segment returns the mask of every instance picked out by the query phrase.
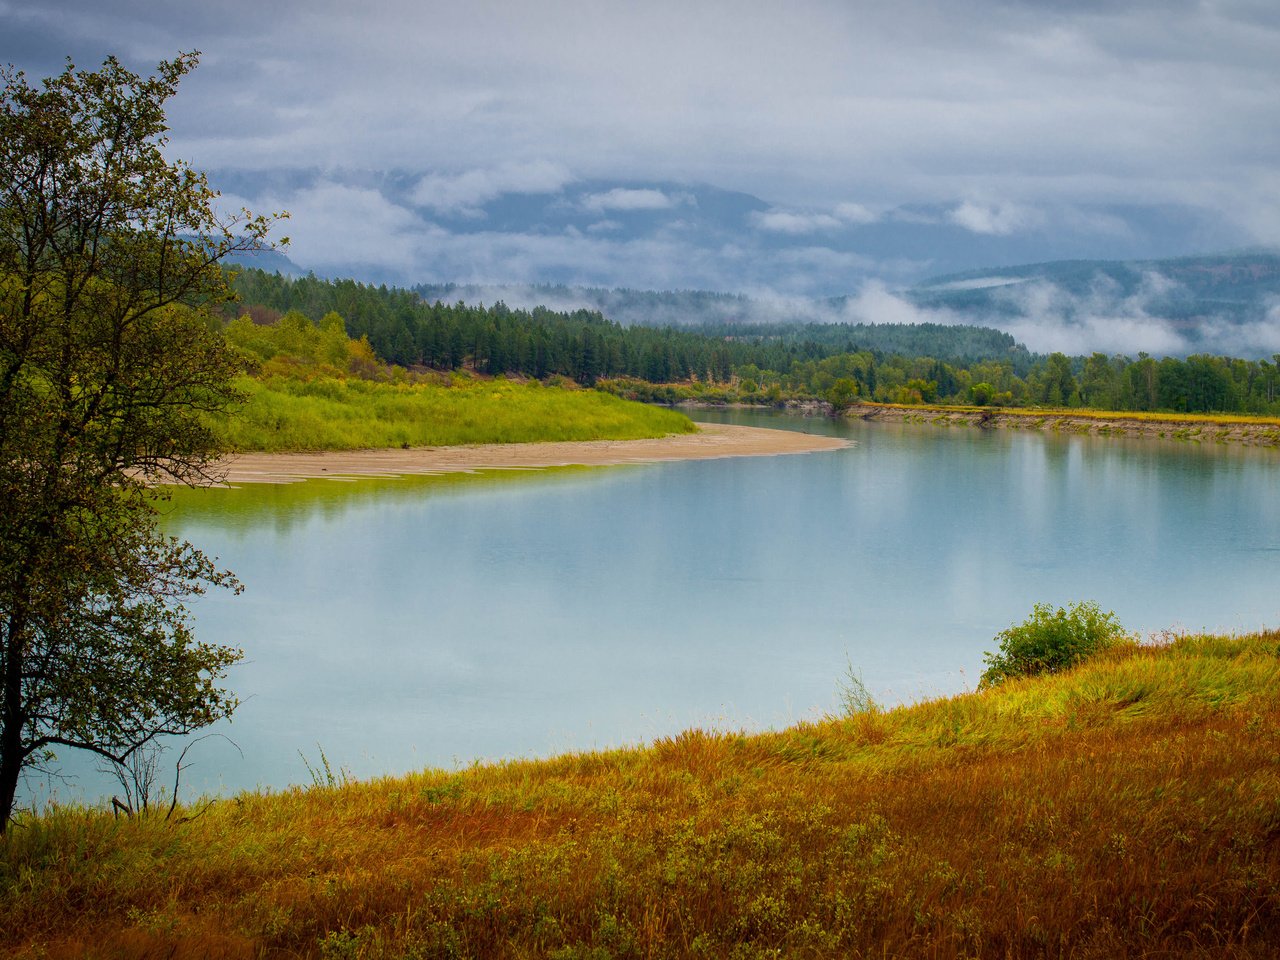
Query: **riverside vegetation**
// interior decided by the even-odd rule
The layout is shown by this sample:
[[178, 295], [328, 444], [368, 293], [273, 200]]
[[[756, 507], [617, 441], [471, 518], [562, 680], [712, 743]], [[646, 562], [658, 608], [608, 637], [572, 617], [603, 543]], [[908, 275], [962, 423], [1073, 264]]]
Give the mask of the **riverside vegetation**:
[[185, 811], [193, 819], [115, 818], [100, 810], [61, 806], [21, 818], [0, 850], [0, 950], [35, 957], [557, 957], [1005, 957], [1273, 957], [1280, 930], [1280, 632], [1235, 637], [1186, 635], [1143, 644], [1117, 636], [1085, 661], [1036, 678], [1011, 676], [972, 693], [889, 709], [855, 696], [848, 714], [756, 736], [695, 730], [640, 748], [486, 765], [357, 784], [319, 764], [314, 785], [276, 793], [248, 793]]
[[481, 379], [464, 372], [415, 374], [380, 361], [365, 338], [349, 338], [341, 316], [329, 312], [317, 325], [295, 310], [269, 325], [257, 325], [246, 315], [226, 326], [225, 337], [254, 371], [236, 381], [245, 402], [232, 411], [209, 418], [228, 447], [238, 451], [317, 451], [402, 446], [641, 438], [696, 431], [691, 421], [677, 412], [634, 403], [598, 391], [562, 389], [536, 381], [516, 382], [502, 377]]
[[235, 281], [244, 309], [263, 322], [295, 309], [315, 320], [331, 310], [342, 315], [352, 336], [367, 337], [378, 356], [403, 366], [544, 378], [555, 374], [637, 399], [671, 402], [683, 399], [764, 404], [819, 398], [839, 406], [855, 401], [924, 404], [943, 402], [989, 406], [1086, 408], [1136, 412], [1280, 414], [1280, 354], [1268, 360], [1196, 355], [1188, 357], [1034, 355], [1000, 331], [970, 326], [826, 323], [787, 326], [719, 323], [699, 328], [623, 326], [593, 311], [515, 310], [500, 302], [488, 307], [425, 301], [419, 292], [308, 277], [290, 278], [247, 269]]
[[[818, 324], [791, 327], [720, 324], [700, 329], [624, 327], [590, 311], [513, 310], [500, 303], [490, 307], [424, 302], [419, 292], [245, 270], [233, 281], [243, 303], [225, 309], [225, 333], [258, 372], [238, 384], [250, 401], [232, 416], [220, 418], [219, 432], [233, 449], [274, 451], [546, 440], [627, 439], [696, 430], [686, 418], [611, 402], [603, 395], [650, 404], [773, 405], [819, 401], [837, 414], [870, 404], [889, 415], [894, 407], [959, 417], [1000, 408], [999, 424], [1025, 425], [1024, 415], [1171, 421], [1169, 431], [1104, 424], [1098, 432], [1174, 435], [1228, 422], [1244, 426], [1208, 438], [1275, 445], [1280, 425], [1280, 362], [1200, 356], [1186, 358], [1033, 356], [1006, 334], [978, 327]], [[581, 383], [595, 391], [544, 389]], [[934, 356], [893, 352], [932, 349]]]

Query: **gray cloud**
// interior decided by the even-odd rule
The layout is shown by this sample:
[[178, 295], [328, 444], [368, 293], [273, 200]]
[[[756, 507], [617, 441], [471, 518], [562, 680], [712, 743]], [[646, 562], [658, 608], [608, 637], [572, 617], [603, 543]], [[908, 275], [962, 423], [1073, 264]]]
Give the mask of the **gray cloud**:
[[475, 216], [483, 215], [479, 208], [485, 203], [508, 193], [555, 193], [573, 179], [567, 168], [560, 164], [547, 161], [535, 161], [528, 163], [505, 163], [493, 168], [476, 169], [457, 174], [430, 173], [421, 178], [410, 196], [417, 205], [448, 214]]
[[590, 194], [583, 198], [582, 203], [584, 209], [595, 212], [616, 211], [625, 212], [640, 211], [667, 210], [682, 204], [691, 203], [691, 198], [686, 195], [673, 195], [657, 189], [647, 188], [629, 188], [619, 187], [603, 192]]
[[[57, 70], [65, 53], [87, 66], [114, 52], [140, 70], [179, 50], [203, 49], [203, 63], [172, 106], [173, 152], [201, 167], [265, 179], [282, 169], [320, 169], [337, 185], [357, 170], [403, 170], [413, 183], [398, 214], [365, 196], [371, 219], [350, 229], [371, 241], [385, 228], [391, 263], [432, 253], [437, 238], [421, 216], [475, 217], [487, 202], [514, 193], [555, 192], [571, 180], [600, 182], [594, 209], [606, 226], [616, 213], [679, 205], [673, 193], [613, 184], [708, 183], [765, 197], [775, 207], [753, 218], [760, 233], [811, 239], [869, 224], [906, 221], [912, 204], [949, 209], [945, 223], [981, 238], [1014, 238], [1064, 225], [1065, 211], [1082, 211], [1072, 229], [1119, 237], [1130, 226], [1095, 210], [1114, 204], [1182, 204], [1201, 209], [1244, 242], [1280, 242], [1280, 121], [1280, 6], [1263, 2], [1072, 4], [976, 0], [909, 0], [886, 6], [803, 0], [784, 9], [764, 0], [603, 4], [590, 0], [474, 0], [466, 5], [373, 0], [357, 6], [333, 0], [158, 5], [147, 0], [8, 0], [0, 4], [0, 61], [12, 61], [37, 76]], [[302, 239], [336, 223], [331, 211], [354, 198], [335, 194], [333, 209], [316, 202], [295, 210], [291, 231]], [[499, 265], [498, 250], [526, 243], [493, 232], [485, 263]], [[694, 264], [718, 263], [716, 250], [701, 250]], [[673, 265], [668, 274], [714, 275]]]
[[[1001, 181], [1018, 188], [993, 193], [1022, 199], [1038, 185], [1069, 192], [1061, 178], [1084, 174], [1117, 187], [1142, 182], [1144, 193], [1208, 174], [1215, 159], [1236, 173], [1274, 152], [1279, 133], [1269, 114], [1277, 88], [1277, 14], [1226, 4], [1046, 8], [1033, 4], [905, 2], [883, 10], [812, 0], [784, 13], [773, 4], [674, 3], [603, 7], [583, 0], [514, 5], [493, 0], [447, 6], [373, 0], [356, 8], [336, 1], [166, 6], [64, 0], [55, 14], [32, 2], [10, 2], [4, 20], [25, 20], [77, 47], [153, 57], [196, 46], [206, 50], [205, 76], [191, 82], [223, 94], [221, 108], [202, 96], [201, 117], [180, 116], [182, 142], [213, 151], [200, 130], [210, 114], [271, 113], [292, 142], [324, 163], [465, 169], [487, 154], [522, 162], [551, 158], [587, 175], [693, 178], [730, 171], [739, 186], [782, 199], [867, 179], [895, 191], [894, 202], [943, 198]], [[278, 165], [277, 141], [239, 142], [244, 164]], [[220, 152], [199, 162], [219, 167], [229, 159]]]
[[384, 274], [406, 279], [414, 273], [428, 244], [447, 236], [446, 232], [410, 210], [391, 202], [376, 189], [324, 180], [284, 195], [271, 193], [251, 199], [227, 194], [220, 199], [224, 209], [235, 210], [244, 207], [266, 211], [288, 210], [291, 219], [277, 233], [291, 237], [287, 254], [298, 262], [320, 272], [357, 266], [374, 267]]
[[853, 226], [864, 226], [879, 222], [883, 216], [862, 203], [842, 202], [835, 205], [831, 211], [773, 209], [754, 212], [749, 219], [755, 227], [762, 230], [781, 234], [800, 235], [847, 228]]
[[752, 220], [759, 229], [779, 233], [797, 235], [838, 228], [842, 226], [841, 220], [827, 213], [804, 213], [773, 209], [768, 211], [753, 213]]
[[1038, 228], [1044, 224], [1044, 218], [1040, 211], [1022, 205], [1007, 203], [985, 204], [966, 200], [948, 213], [948, 220], [976, 234], [1008, 235], [1031, 228]]

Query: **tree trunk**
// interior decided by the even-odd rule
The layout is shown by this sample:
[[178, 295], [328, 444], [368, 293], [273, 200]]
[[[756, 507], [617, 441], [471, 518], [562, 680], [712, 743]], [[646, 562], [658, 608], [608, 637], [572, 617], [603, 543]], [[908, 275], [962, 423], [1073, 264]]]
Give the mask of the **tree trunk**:
[[[5, 660], [3, 715], [0, 719], [0, 835], [4, 834], [12, 815], [17, 787], [25, 756], [23, 749], [23, 719], [21, 699], [21, 671], [22, 661], [19, 634], [10, 633], [6, 640], [8, 648]], [[9, 625], [12, 631], [14, 625], [12, 620]]]
[[12, 815], [21, 768], [21, 759], [16, 747], [20, 747], [20, 743], [15, 745], [15, 749], [10, 750], [8, 729], [4, 731], [5, 743], [2, 756], [0, 756], [0, 836], [4, 835]]

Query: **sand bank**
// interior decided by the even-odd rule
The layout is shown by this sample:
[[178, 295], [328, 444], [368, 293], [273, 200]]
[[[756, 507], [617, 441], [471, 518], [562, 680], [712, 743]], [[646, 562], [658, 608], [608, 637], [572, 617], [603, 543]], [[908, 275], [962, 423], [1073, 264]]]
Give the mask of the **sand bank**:
[[784, 430], [717, 424], [702, 424], [699, 433], [644, 439], [427, 447], [310, 453], [247, 453], [228, 458], [219, 463], [215, 472], [223, 475], [227, 484], [255, 483], [284, 483], [315, 478], [339, 479], [473, 471], [485, 469], [530, 469], [576, 465], [602, 465], [808, 453], [847, 447], [849, 440]]

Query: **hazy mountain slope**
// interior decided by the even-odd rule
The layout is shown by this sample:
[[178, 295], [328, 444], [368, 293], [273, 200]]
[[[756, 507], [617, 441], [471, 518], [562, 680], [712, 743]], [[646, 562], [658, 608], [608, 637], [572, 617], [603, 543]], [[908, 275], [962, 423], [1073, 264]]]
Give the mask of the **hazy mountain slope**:
[[290, 210], [291, 259], [318, 274], [400, 285], [457, 282], [483, 285], [550, 284], [611, 288], [743, 291], [756, 295], [823, 298], [854, 292], [870, 280], [903, 287], [937, 274], [978, 269], [996, 263], [1026, 263], [1084, 257], [1121, 260], [1170, 256], [1240, 244], [1240, 234], [1202, 209], [1176, 204], [1025, 207], [959, 198], [929, 203], [871, 203], [857, 193], [820, 203], [748, 193], [712, 183], [653, 179], [579, 179], [555, 168], [472, 176], [382, 171], [284, 168], [250, 174], [230, 170], [210, 172], [220, 187], [252, 209]]
[[[514, 308], [589, 309], [625, 325], [719, 327], [738, 325], [877, 324], [924, 324], [995, 328], [1011, 335], [1033, 352], [1187, 355], [1198, 352], [1264, 358], [1280, 352], [1280, 252], [1263, 250], [1220, 255], [1138, 260], [1060, 260], [953, 272], [894, 290], [879, 281], [850, 282], [851, 293], [842, 296], [816, 297], [717, 292], [703, 289], [643, 289], [567, 284], [420, 283], [414, 290], [427, 301], [490, 303], [501, 301]], [[751, 198], [721, 191], [701, 196], [695, 202], [710, 207], [719, 202], [724, 217], [747, 216], [756, 205]], [[305, 268], [278, 251], [265, 251], [244, 257], [243, 264], [298, 277]], [[892, 349], [868, 334], [857, 339], [871, 349]], [[519, 204], [509, 198], [497, 207], [514, 218]], [[937, 355], [970, 355], [940, 342]], [[623, 201], [610, 201], [659, 204], [655, 196]], [[628, 211], [638, 216], [658, 216], [659, 210]], [[581, 216], [582, 201], [563, 217]]]
[[1007, 330], [1036, 350], [1058, 349], [1076, 353], [1089, 351], [1166, 354], [1206, 352], [1265, 357], [1280, 350], [1280, 252], [1254, 251], [1240, 253], [1158, 260], [1111, 261], [1077, 260], [1029, 264], [950, 274], [919, 283], [901, 295], [917, 308]]

